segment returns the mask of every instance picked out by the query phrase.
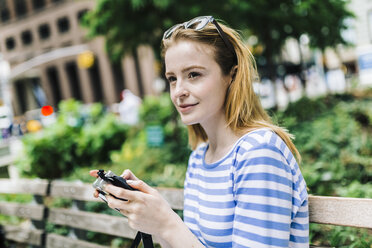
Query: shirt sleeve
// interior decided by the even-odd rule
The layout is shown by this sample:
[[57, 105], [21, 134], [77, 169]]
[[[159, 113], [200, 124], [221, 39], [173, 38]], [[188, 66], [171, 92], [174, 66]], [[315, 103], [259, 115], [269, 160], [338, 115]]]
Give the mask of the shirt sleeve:
[[290, 241], [290, 233], [292, 218], [293, 203], [300, 205], [299, 199], [295, 199], [293, 178], [290, 166], [280, 150], [276, 147], [270, 144], [259, 144], [246, 151], [239, 151], [234, 170], [234, 187], [233, 185], [234, 199], [236, 204], [234, 218], [232, 240], [233, 248], [252, 247], [256, 248], [265, 247], [289, 247]]

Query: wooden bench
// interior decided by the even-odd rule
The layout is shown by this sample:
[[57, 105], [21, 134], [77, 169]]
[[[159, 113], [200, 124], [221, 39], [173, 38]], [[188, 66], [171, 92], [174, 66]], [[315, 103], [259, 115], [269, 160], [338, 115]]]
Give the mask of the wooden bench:
[[18, 172], [16, 168], [13, 164], [14, 160], [14, 155], [11, 154], [10, 144], [9, 141], [1, 141], [0, 144], [0, 178], [18, 178]]
[[[85, 231], [91, 231], [121, 237], [133, 239], [136, 233], [136, 231], [129, 228], [126, 217], [122, 217], [85, 211], [84, 207], [84, 203], [94, 201], [100, 202], [102, 200], [93, 198], [93, 189], [91, 184], [86, 184], [75, 182], [55, 181], [49, 182], [45, 180], [35, 179], [31, 180], [27, 179], [18, 180], [0, 179], [0, 193], [5, 194], [26, 194], [33, 195], [33, 202], [25, 204], [10, 202], [0, 202], [0, 215], [7, 215], [16, 216], [30, 220], [31, 224], [27, 227], [3, 225], [2, 228], [6, 239], [14, 242], [31, 244], [35, 247], [72, 248], [108, 248], [108, 247], [83, 240]], [[309, 206], [310, 222], [315, 223], [326, 224], [364, 228], [372, 228], [372, 199], [347, 198], [337, 197], [309, 196]], [[170, 204], [173, 209], [178, 210], [183, 210], [183, 189], [161, 188], [157, 188], [160, 192]], [[63, 208], [47, 207], [43, 200], [50, 197], [55, 198], [64, 198], [73, 200], [73, 206], [67, 209]], [[47, 222], [72, 228], [68, 237], [52, 233], [45, 233], [45, 223]]]

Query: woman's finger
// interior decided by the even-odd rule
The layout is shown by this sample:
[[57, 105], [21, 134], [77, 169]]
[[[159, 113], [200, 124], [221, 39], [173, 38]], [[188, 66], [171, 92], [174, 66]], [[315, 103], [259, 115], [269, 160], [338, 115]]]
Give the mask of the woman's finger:
[[89, 172], [90, 176], [96, 177], [97, 179], [98, 175], [98, 171], [100, 170], [92, 170]]
[[[98, 170], [92, 170], [89, 172], [90, 176], [96, 177], [97, 179], [98, 175]], [[98, 198], [98, 194], [99, 194], [97, 190], [96, 189], [93, 195], [95, 198]]]
[[134, 201], [132, 200], [135, 200], [136, 196], [132, 194], [134, 192], [123, 188], [114, 186], [110, 184], [106, 184], [105, 186], [104, 184], [104, 191], [118, 198]]
[[121, 213], [125, 216], [128, 217], [129, 213], [128, 211], [123, 209], [119, 209], [120, 213]]
[[106, 197], [108, 206], [113, 209], [120, 209], [118, 210], [125, 212], [127, 216], [128, 214], [129, 211], [130, 213], [130, 205], [129, 207], [130, 202], [129, 201], [125, 201], [114, 198], [113, 196], [107, 195]]
[[121, 177], [122, 177], [127, 180], [139, 180], [134, 174], [131, 170], [127, 169], [122, 173]]
[[96, 190], [95, 190], [93, 195], [94, 195], [95, 198], [98, 198], [99, 192]]
[[129, 190], [114, 186], [110, 184], [106, 184], [105, 186], [104, 184], [104, 190], [109, 193], [119, 198], [133, 201], [139, 197], [138, 194], [140, 194], [143, 192], [133, 191]]
[[145, 183], [144, 181], [140, 180], [128, 180], [127, 183], [133, 188], [145, 193], [151, 194], [155, 194], [156, 192], [156, 190], [150, 186]]

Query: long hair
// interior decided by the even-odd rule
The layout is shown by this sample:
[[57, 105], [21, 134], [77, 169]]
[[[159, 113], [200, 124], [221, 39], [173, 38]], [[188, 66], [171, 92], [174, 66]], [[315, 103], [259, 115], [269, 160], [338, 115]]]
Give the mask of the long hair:
[[[219, 22], [221, 27], [234, 47], [236, 56], [231, 52], [227, 48], [213, 24], [209, 23], [206, 27], [201, 30], [187, 29], [180, 28], [174, 31], [170, 38], [162, 40], [161, 55], [164, 61], [166, 50], [179, 41], [187, 40], [209, 45], [214, 53], [214, 59], [220, 67], [224, 75], [228, 75], [237, 66], [232, 81], [227, 90], [224, 106], [226, 122], [233, 132], [239, 135], [264, 127], [272, 130], [281, 137], [299, 161], [301, 160], [300, 154], [291, 140], [294, 138], [286, 129], [273, 124], [271, 119], [262, 106], [260, 101], [253, 89], [253, 82], [258, 81], [258, 75], [255, 61], [253, 56], [237, 31]], [[188, 125], [189, 143], [192, 149], [196, 149], [197, 145], [208, 140], [208, 137], [203, 127], [199, 124]]]

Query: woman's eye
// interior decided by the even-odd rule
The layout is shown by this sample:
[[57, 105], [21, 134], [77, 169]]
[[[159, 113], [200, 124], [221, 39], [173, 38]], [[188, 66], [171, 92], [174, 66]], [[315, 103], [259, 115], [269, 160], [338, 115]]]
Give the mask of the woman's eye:
[[196, 77], [200, 76], [200, 73], [196, 72], [190, 72], [189, 74], [189, 78], [196, 78]]
[[167, 78], [167, 81], [170, 83], [174, 82], [175, 80], [176, 82], [176, 78], [172, 76], [171, 76]]

